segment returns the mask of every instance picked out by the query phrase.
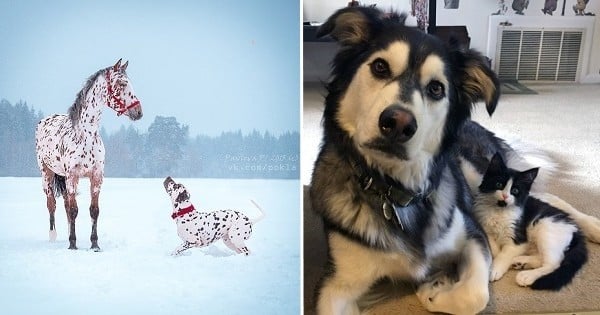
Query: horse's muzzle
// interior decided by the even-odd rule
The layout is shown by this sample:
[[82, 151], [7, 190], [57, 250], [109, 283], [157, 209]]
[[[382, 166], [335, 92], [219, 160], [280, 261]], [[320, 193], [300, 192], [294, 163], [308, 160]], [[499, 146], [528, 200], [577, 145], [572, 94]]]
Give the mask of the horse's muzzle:
[[131, 120], [135, 121], [141, 119], [143, 115], [141, 104], [138, 104], [138, 105], [131, 108], [127, 110], [126, 114]]

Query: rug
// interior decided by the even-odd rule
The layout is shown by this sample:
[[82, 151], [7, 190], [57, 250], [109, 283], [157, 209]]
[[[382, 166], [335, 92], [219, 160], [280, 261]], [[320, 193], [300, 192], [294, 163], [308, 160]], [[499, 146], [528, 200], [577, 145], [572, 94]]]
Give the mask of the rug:
[[528, 88], [522, 84], [515, 80], [502, 80], [501, 83], [501, 93], [504, 94], [538, 94], [537, 92]]

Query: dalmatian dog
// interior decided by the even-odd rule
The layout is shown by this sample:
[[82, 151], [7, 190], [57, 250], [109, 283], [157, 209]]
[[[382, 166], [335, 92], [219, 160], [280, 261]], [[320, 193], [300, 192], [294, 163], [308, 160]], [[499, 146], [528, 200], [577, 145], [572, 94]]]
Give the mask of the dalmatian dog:
[[184, 185], [175, 182], [171, 177], [167, 177], [163, 183], [165, 190], [170, 197], [173, 205], [173, 212], [171, 216], [177, 225], [177, 232], [183, 243], [173, 251], [172, 256], [180, 255], [184, 251], [193, 247], [203, 247], [221, 239], [227, 247], [239, 254], [249, 255], [250, 251], [246, 246], [244, 242], [249, 238], [252, 232], [252, 227], [255, 223], [264, 218], [265, 214], [259, 205], [251, 201], [261, 213], [259, 217], [252, 219], [239, 211], [231, 210], [219, 210], [207, 213], [196, 211], [190, 200], [190, 194]]

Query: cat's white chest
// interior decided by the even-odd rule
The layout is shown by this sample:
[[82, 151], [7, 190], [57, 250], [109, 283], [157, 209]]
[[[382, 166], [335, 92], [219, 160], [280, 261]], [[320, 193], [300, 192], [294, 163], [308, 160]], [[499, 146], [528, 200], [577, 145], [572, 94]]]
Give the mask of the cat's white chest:
[[514, 206], [510, 206], [505, 208], [496, 208], [486, 209], [482, 212], [486, 214], [479, 218], [482, 226], [489, 238], [491, 238], [496, 241], [499, 246], [502, 246], [510, 242], [512, 243], [515, 235], [514, 229], [521, 214], [520, 208]]

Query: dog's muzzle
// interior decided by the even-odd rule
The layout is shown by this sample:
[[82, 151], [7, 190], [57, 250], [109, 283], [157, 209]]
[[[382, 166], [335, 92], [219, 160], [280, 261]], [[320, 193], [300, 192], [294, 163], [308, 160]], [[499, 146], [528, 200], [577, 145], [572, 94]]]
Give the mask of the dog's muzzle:
[[165, 189], [167, 189], [169, 184], [169, 183], [173, 183], [174, 185], [174, 180], [169, 176], [164, 180], [163, 185]]
[[389, 140], [396, 142], [403, 143], [411, 139], [417, 130], [417, 123], [413, 114], [407, 110], [397, 105], [387, 107], [380, 115], [379, 120], [379, 127], [381, 134]]

